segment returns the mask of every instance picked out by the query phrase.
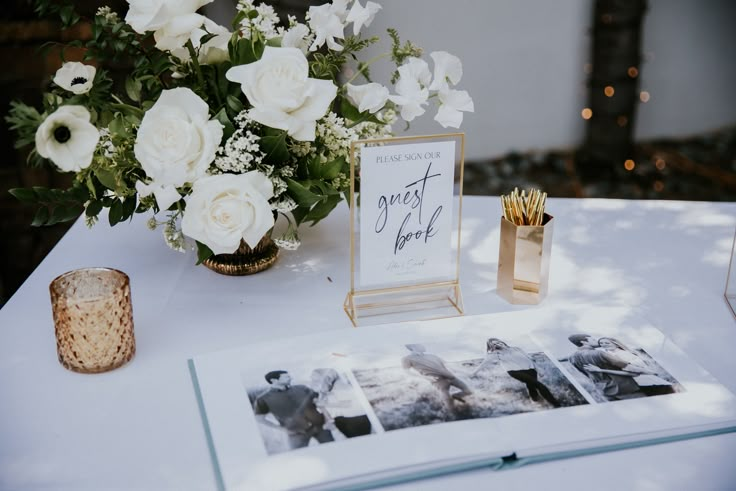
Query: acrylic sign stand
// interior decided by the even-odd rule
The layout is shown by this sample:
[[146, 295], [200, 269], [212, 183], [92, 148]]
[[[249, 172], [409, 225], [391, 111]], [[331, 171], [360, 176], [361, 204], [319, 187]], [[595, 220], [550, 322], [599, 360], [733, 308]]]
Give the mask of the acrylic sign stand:
[[[460, 242], [462, 207], [462, 192], [464, 157], [464, 133], [355, 141], [351, 146], [350, 159], [351, 177], [350, 200], [350, 260], [351, 272], [350, 289], [344, 303], [344, 309], [354, 326], [411, 320], [443, 318], [463, 315], [463, 303], [459, 280]], [[454, 154], [454, 163], [451, 192], [447, 187], [443, 188], [449, 194], [445, 199], [446, 204], [450, 204], [451, 227], [443, 239], [450, 235], [445, 264], [441, 259], [438, 269], [439, 273], [412, 280], [391, 279], [387, 281], [364, 281], [370, 275], [361, 271], [361, 264], [366, 264], [364, 254], [386, 254], [385, 250], [361, 250], [360, 221], [366, 217], [361, 212], [361, 197], [367, 194], [364, 187], [361, 195], [358, 187], [367, 185], [359, 180], [361, 153], [364, 148], [379, 146], [395, 149], [398, 156], [406, 149], [422, 149], [414, 154], [428, 155], [423, 150], [432, 148], [432, 143], [446, 142], [442, 148], [450, 148]], [[387, 166], [386, 176], [377, 185], [386, 187], [385, 194], [396, 196], [396, 179], [391, 173], [391, 167]], [[423, 169], [418, 167], [417, 171], [420, 176]], [[363, 202], [363, 206], [371, 205]], [[379, 262], [384, 258], [378, 257]]]

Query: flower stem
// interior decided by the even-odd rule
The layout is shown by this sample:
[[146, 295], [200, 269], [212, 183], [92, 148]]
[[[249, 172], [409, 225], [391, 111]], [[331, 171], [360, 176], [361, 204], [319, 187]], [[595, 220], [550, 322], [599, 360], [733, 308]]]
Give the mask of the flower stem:
[[191, 41], [192, 40], [187, 40], [185, 45], [189, 53], [196, 73], [199, 84], [203, 91], [205, 88], [204, 80], [200, 65], [199, 64], [198, 57], [196, 52]]
[[353, 82], [357, 77], [371, 65], [376, 62], [391, 55], [390, 51], [376, 56], [372, 58], [362, 65], [360, 69], [346, 82], [343, 86]]

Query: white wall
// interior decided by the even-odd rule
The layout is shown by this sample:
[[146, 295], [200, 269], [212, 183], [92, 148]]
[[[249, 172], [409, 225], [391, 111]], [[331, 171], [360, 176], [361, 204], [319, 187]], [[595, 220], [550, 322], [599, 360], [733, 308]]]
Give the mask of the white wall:
[[[578, 141], [583, 131], [583, 121], [579, 115], [585, 101], [583, 64], [587, 53], [587, 33], [590, 17], [590, 2], [582, 0], [499, 0], [489, 1], [457, 0], [453, 1], [427, 0], [379, 0], [383, 7], [366, 33], [386, 38], [385, 29], [394, 26], [404, 39], [409, 39], [426, 49], [426, 60], [432, 65], [429, 53], [436, 50], [445, 50], [460, 57], [464, 66], [464, 76], [458, 87], [469, 91], [475, 102], [475, 114], [466, 113], [461, 130], [466, 133], [466, 159], [496, 156], [513, 149], [545, 148], [572, 145]], [[410, 134], [447, 132], [432, 119], [435, 113], [434, 108], [411, 124]], [[389, 80], [390, 63], [386, 62], [372, 71], [375, 78], [383, 82]]]
[[[384, 7], [365, 34], [377, 34], [386, 39], [385, 27], [396, 27], [402, 36], [424, 47], [427, 53], [436, 50], [447, 50], [463, 59], [465, 73], [459, 88], [468, 90], [475, 101], [476, 114], [467, 114], [462, 129], [467, 135], [467, 159], [499, 156], [511, 150], [520, 150], [574, 147], [584, 139], [584, 123], [579, 113], [586, 103], [584, 64], [589, 61], [592, 0], [454, 0], [378, 0]], [[651, 93], [650, 102], [640, 105], [636, 133], [637, 138], [692, 135], [736, 123], [736, 30], [731, 26], [736, 18], [736, 3], [729, 0], [650, 0], [644, 27], [643, 53], [650, 59], [641, 66], [641, 88]], [[410, 134], [445, 132], [433, 119], [433, 110], [411, 125]], [[374, 79], [388, 81], [389, 62], [373, 70]]]

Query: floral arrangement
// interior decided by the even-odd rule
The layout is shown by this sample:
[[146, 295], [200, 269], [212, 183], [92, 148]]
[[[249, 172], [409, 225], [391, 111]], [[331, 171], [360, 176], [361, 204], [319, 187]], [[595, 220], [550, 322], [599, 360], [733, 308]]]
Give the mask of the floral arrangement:
[[[349, 191], [348, 149], [354, 140], [389, 136], [399, 117], [408, 123], [424, 113], [431, 98], [437, 103], [436, 121], [444, 127], [460, 127], [464, 111], [474, 111], [469, 93], [452, 88], [462, 79], [460, 59], [446, 52], [432, 52], [433, 72], [422, 57], [422, 50], [410, 42], [401, 43], [398, 33], [390, 28], [391, 51], [362, 62], [357, 54], [380, 39], [360, 36], [382, 7], [373, 1], [343, 0], [309, 8], [304, 24], [290, 16], [284, 25], [270, 5], [239, 0], [231, 31], [196, 12], [211, 0], [128, 0], [129, 10], [123, 18], [105, 6], [90, 20], [92, 35], [90, 41], [69, 43], [84, 49], [84, 60], [63, 62], [44, 98], [42, 111], [15, 101], [6, 119], [18, 135], [17, 146], [35, 145], [29, 157], [32, 164], [52, 163], [59, 171], [75, 173], [73, 186], [66, 190], [39, 188], [10, 190], [17, 199], [39, 205], [34, 226], [74, 219], [83, 209], [89, 226], [95, 223], [104, 207], [111, 225], [128, 220], [134, 213], [153, 212], [149, 227], [162, 227], [167, 245], [182, 252], [195, 242], [200, 262], [213, 254], [233, 253], [244, 240], [251, 248], [272, 231], [279, 214], [289, 221], [285, 235], [272, 238], [280, 248], [298, 247], [297, 227], [302, 223], [317, 223], [331, 212]], [[131, 59], [134, 67], [117, 93], [108, 71], [92, 65], [116, 59]], [[36, 0], [36, 10], [40, 15], [58, 14], [66, 27], [81, 21], [71, 5]], [[390, 88], [371, 80], [369, 66], [388, 57], [396, 66]]]

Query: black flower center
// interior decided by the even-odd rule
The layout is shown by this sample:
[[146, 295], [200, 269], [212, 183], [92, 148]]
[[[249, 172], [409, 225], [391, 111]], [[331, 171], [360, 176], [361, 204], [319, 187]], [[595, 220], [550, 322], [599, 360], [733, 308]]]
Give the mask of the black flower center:
[[66, 143], [71, 137], [71, 133], [68, 127], [64, 126], [58, 126], [54, 131], [54, 137], [58, 143]]
[[84, 84], [88, 81], [88, 79], [83, 77], [74, 77], [71, 82], [71, 86], [77, 85]]

